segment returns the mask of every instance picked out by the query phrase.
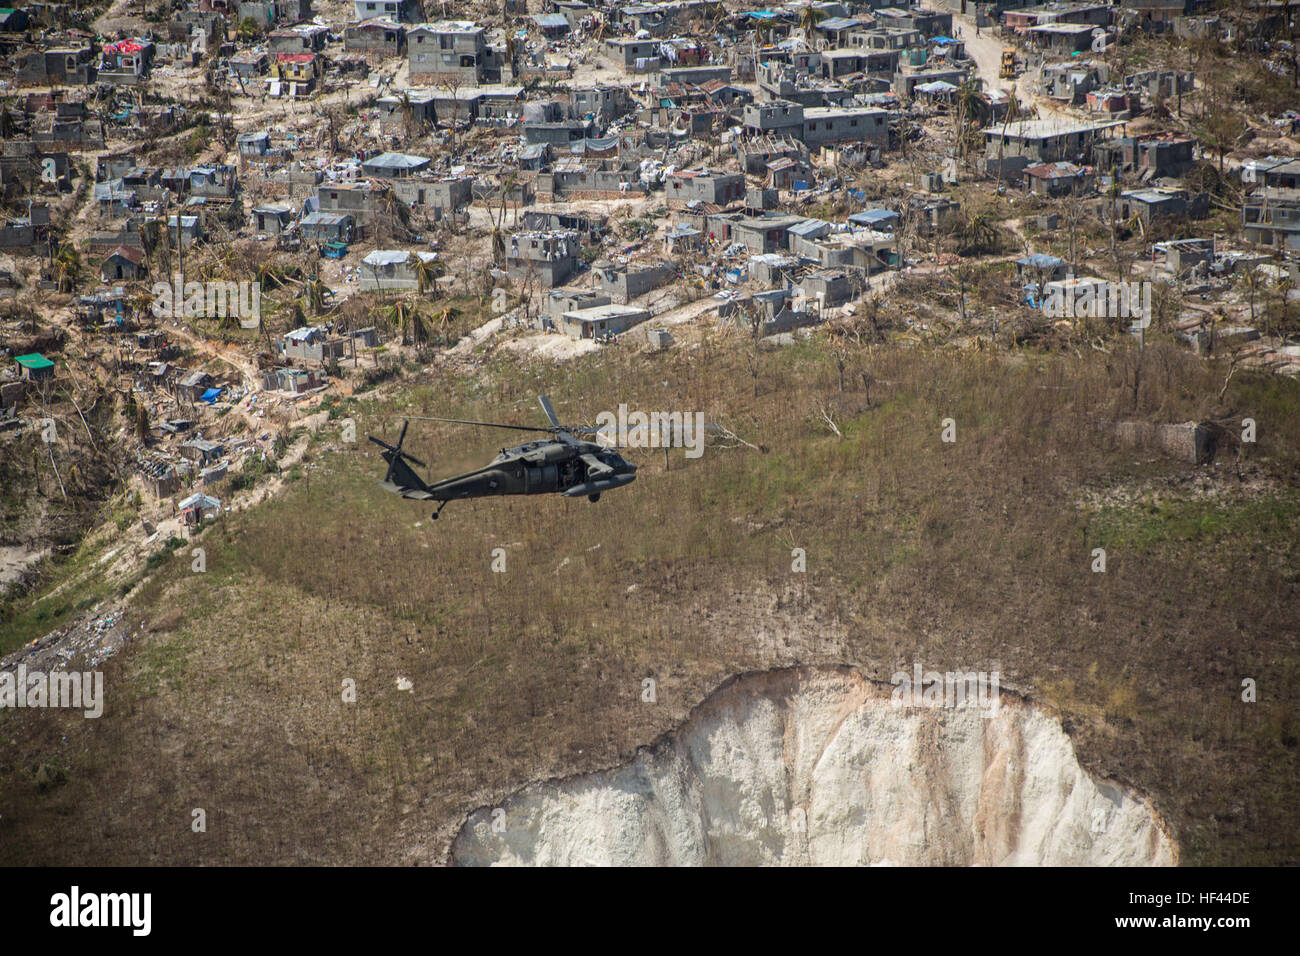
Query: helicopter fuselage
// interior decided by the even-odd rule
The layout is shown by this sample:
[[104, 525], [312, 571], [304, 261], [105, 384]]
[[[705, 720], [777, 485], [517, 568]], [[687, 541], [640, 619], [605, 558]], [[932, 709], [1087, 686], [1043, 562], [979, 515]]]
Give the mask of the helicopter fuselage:
[[[501, 495], [523, 495], [557, 493], [572, 497], [596, 494], [631, 483], [635, 478], [636, 468], [615, 451], [590, 442], [567, 443], [550, 440], [542, 440], [506, 448], [488, 465], [481, 469], [430, 484], [427, 490], [431, 499], [444, 500]], [[593, 467], [592, 460], [603, 467]]]

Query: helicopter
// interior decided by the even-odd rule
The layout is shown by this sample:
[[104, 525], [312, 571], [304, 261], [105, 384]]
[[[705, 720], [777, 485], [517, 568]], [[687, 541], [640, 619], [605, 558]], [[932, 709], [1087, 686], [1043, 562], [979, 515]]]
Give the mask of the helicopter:
[[[627, 485], [635, 480], [637, 468], [612, 449], [574, 436], [593, 432], [597, 429], [562, 426], [547, 396], [538, 396], [550, 426], [530, 426], [434, 417], [414, 417], [404, 420], [396, 445], [368, 435], [369, 440], [385, 450], [380, 453], [389, 466], [380, 487], [409, 499], [441, 502], [431, 518], [436, 519], [451, 500], [506, 495], [557, 493], [569, 498], [586, 496], [591, 503], [599, 500], [602, 493]], [[429, 466], [401, 449], [411, 420], [440, 422], [545, 433], [553, 436], [503, 449], [489, 464], [477, 470], [429, 483], [421, 479], [409, 465]]]

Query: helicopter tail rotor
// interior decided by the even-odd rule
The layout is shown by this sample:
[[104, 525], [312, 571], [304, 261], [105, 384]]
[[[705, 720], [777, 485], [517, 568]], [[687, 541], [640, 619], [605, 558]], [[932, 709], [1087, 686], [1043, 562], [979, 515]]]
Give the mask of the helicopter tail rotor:
[[389, 463], [384, 482], [402, 487], [409, 487], [424, 489], [426, 485], [409, 466], [408, 462], [420, 467], [428, 467], [423, 461], [405, 452], [402, 448], [407, 430], [410, 422], [405, 420], [395, 446], [373, 436], [368, 436], [369, 440], [384, 449], [381, 456]]

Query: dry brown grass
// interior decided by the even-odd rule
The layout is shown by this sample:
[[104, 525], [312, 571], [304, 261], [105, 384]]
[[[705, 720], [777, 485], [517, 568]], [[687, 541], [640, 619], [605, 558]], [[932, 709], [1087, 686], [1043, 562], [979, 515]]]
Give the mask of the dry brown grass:
[[[472, 375], [444, 374], [383, 404], [354, 404], [360, 432], [395, 434], [402, 412], [537, 423], [534, 395], [549, 391], [567, 421], [610, 407], [700, 410], [768, 451], [709, 449], [698, 462], [633, 451], [640, 480], [594, 505], [548, 497], [453, 503], [435, 525], [424, 509], [374, 488], [383, 465], [370, 447], [322, 453], [283, 497], [206, 532], [209, 573], [196, 576], [179, 560], [148, 586], [133, 610], [143, 624], [164, 623], [108, 668], [109, 712], [98, 722], [27, 712], [2, 719], [0, 857], [6, 862], [438, 862], [465, 813], [531, 780], [612, 765], [674, 725], [715, 685], [736, 671], [798, 663], [853, 663], [879, 679], [918, 660], [935, 669], [991, 669], [1060, 710], [1085, 763], [1147, 791], [1176, 830], [1187, 863], [1297, 863], [1295, 592], [1300, 505], [1293, 490], [1300, 436], [1296, 383], [1237, 374], [1218, 407], [1223, 371], [1159, 343], [1147, 348], [1145, 385], [1133, 409], [1129, 352], [1069, 357], [856, 349], [848, 389], [840, 393], [837, 364], [820, 341], [762, 353], [759, 395], [753, 398], [743, 341], [707, 335], [697, 348], [648, 357], [610, 350], [560, 368], [499, 356]], [[1124, 416], [1176, 422], [1227, 411], [1259, 420], [1261, 441], [1243, 467], [1264, 492], [1240, 507], [1232, 468], [1213, 471], [1222, 496], [1211, 503], [1186, 495], [1194, 468], [1117, 448], [1093, 423]], [[484, 461], [501, 443], [498, 435], [414, 425], [407, 446], [442, 475]], [[28, 768], [52, 760], [70, 769], [62, 787], [37, 794]], [[1130, 504], [1116, 490], [1162, 486], [1165, 510]], [[1260, 703], [1239, 703], [1241, 677], [1259, 680]], [[1090, 573], [1090, 548], [1108, 548], [1108, 573]], [[209, 833], [189, 832], [191, 808], [208, 810]], [[807, 549], [808, 574], [790, 574], [792, 547]], [[658, 704], [640, 703], [641, 679], [658, 680]], [[957, 421], [957, 443], [940, 443], [941, 419]], [[356, 679], [358, 704], [341, 703], [341, 681]], [[489, 570], [495, 547], [507, 550], [507, 573]], [[1086, 489], [1106, 504], [1086, 511], [1075, 503]], [[820, 408], [834, 415], [842, 440], [818, 422]]]

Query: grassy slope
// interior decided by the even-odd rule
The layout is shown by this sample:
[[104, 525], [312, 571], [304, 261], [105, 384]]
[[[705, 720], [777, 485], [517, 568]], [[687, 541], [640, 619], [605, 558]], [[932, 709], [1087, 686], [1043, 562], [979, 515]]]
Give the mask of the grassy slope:
[[[765, 354], [756, 398], [741, 345], [708, 341], [697, 350], [649, 357], [607, 352], [564, 367], [524, 367], [498, 356], [473, 376], [447, 376], [401, 393], [414, 412], [536, 423], [535, 393], [550, 392], [563, 419], [618, 406], [703, 410], [768, 451], [710, 449], [698, 462], [641, 450], [641, 480], [593, 505], [547, 497], [452, 504], [435, 525], [425, 509], [374, 488], [382, 464], [369, 445], [339, 451], [326, 428], [305, 473], [281, 498], [206, 531], [208, 574], [190, 574], [188, 550], [163, 568], [134, 604], [145, 634], [108, 667], [108, 712], [101, 721], [26, 712], [0, 715], [0, 862], [406, 862], [439, 860], [464, 813], [532, 779], [611, 765], [674, 724], [716, 684], [737, 670], [799, 662], [849, 662], [882, 679], [918, 660], [932, 669], [990, 669], [1060, 709], [1087, 765], [1144, 789], [1172, 823], [1189, 863], [1300, 863], [1295, 657], [1300, 499], [1293, 489], [1300, 446], [1296, 383], [1237, 374], [1224, 399], [1228, 410], [1261, 422], [1251, 473], [1274, 478], [1243, 489], [1225, 465], [1200, 493], [1192, 466], [1115, 448], [1091, 421], [1130, 416], [1127, 355], [1053, 358], [885, 352], [852, 356], [845, 393], [825, 346], [815, 342]], [[1142, 415], [1177, 422], [1207, 414], [1223, 375], [1177, 350], [1149, 349]], [[484, 460], [500, 435], [415, 424], [407, 444], [440, 475]], [[402, 407], [356, 404], [360, 434], [398, 427]], [[32, 775], [41, 763], [66, 768], [67, 782], [42, 793]], [[1241, 677], [1258, 680], [1260, 703], [1240, 703]], [[844, 440], [817, 424], [817, 406], [831, 409]], [[941, 444], [939, 421], [950, 416], [959, 426], [956, 444]], [[790, 574], [791, 548], [807, 549], [808, 574]], [[1090, 573], [1091, 548], [1107, 548], [1108, 573]], [[208, 833], [190, 832], [191, 808], [208, 811]], [[641, 702], [642, 678], [656, 678], [658, 703]], [[489, 570], [494, 547], [507, 550], [506, 574]], [[358, 704], [340, 701], [343, 679], [356, 680]]]

